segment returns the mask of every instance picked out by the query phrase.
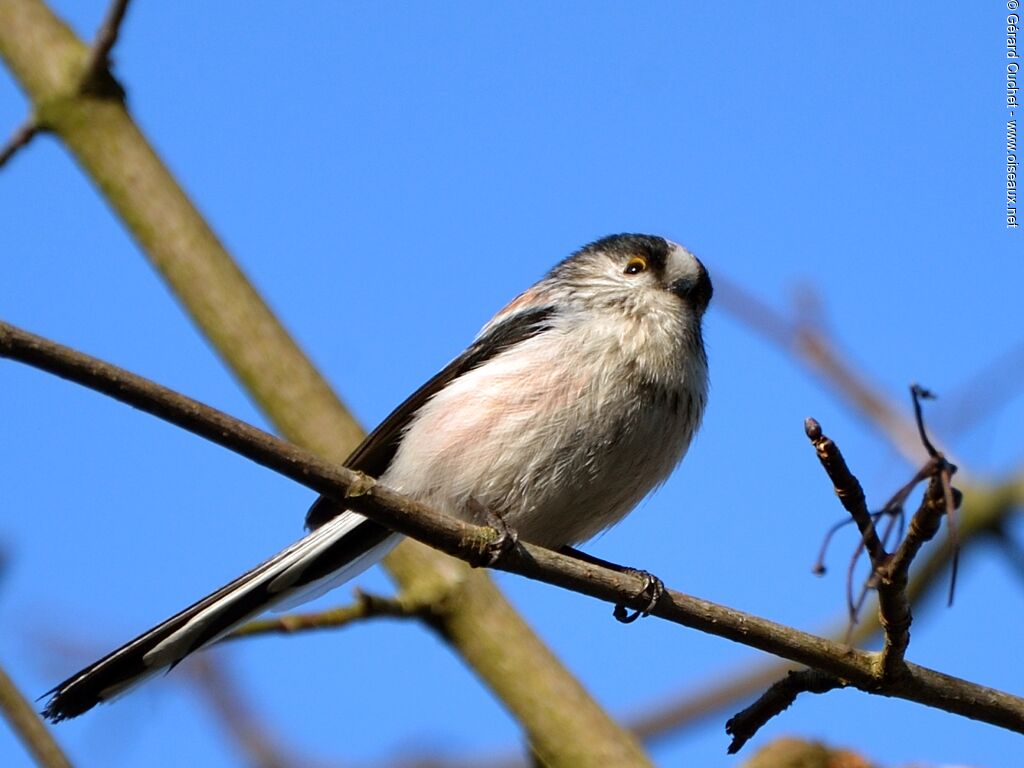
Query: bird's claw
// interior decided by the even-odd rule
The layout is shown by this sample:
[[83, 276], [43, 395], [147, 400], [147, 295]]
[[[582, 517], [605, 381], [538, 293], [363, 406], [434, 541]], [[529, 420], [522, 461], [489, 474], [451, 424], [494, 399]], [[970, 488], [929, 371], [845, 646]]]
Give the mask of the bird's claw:
[[481, 560], [478, 564], [479, 567], [491, 567], [498, 563], [507, 552], [515, 548], [518, 543], [518, 532], [508, 524], [502, 515], [473, 501], [471, 510], [484, 519], [485, 523], [498, 534], [484, 545]]
[[613, 615], [616, 620], [625, 624], [631, 623], [642, 617], [648, 616], [655, 607], [665, 591], [665, 586], [661, 579], [647, 571], [629, 568], [624, 571], [637, 576], [643, 580], [643, 586], [636, 594], [637, 599], [647, 597], [648, 601], [644, 608], [631, 610], [622, 604], [616, 605], [613, 611]]

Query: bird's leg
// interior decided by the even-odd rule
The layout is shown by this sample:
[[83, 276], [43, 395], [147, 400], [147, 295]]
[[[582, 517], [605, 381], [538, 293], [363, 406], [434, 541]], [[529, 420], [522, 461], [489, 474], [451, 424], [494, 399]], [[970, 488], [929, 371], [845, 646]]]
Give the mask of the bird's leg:
[[504, 554], [516, 546], [518, 542], [518, 532], [508, 524], [503, 515], [481, 504], [474, 499], [470, 499], [467, 506], [472, 518], [492, 528], [498, 534], [495, 538], [488, 542], [484, 551], [482, 561], [478, 565], [482, 567], [490, 567], [496, 564]]
[[642, 597], [648, 598], [648, 602], [644, 608], [631, 611], [625, 606], [620, 604], [616, 605], [613, 611], [613, 616], [622, 623], [631, 623], [640, 617], [649, 615], [665, 592], [665, 586], [661, 579], [647, 571], [617, 564], [596, 557], [569, 546], [563, 546], [559, 551], [563, 554], [593, 565], [604, 567], [620, 573], [638, 576], [643, 580], [643, 588], [635, 595], [638, 599]]

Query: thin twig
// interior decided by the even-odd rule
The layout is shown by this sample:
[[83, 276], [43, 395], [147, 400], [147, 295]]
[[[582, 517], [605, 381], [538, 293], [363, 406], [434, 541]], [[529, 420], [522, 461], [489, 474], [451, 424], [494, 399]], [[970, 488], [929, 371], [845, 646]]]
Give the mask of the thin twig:
[[873, 567], [876, 567], [885, 561], [887, 553], [879, 538], [860, 483], [850, 471], [840, 451], [833, 441], [823, 434], [819, 423], [811, 417], [805, 421], [805, 431], [815, 448], [820, 461], [832, 481], [835, 492], [843, 506], [850, 514], [857, 526]]
[[130, 0], [113, 0], [99, 28], [95, 39], [90, 49], [89, 54], [83, 73], [81, 82], [83, 91], [89, 91], [92, 85], [101, 81], [109, 74], [110, 54], [117, 41], [120, 29]]
[[951, 481], [952, 475], [956, 468], [945, 461], [939, 469], [939, 476], [942, 486], [945, 509], [945, 517], [949, 530], [949, 539], [951, 543], [951, 571], [949, 589], [947, 599], [947, 606], [952, 606], [958, 577], [960, 552], [958, 526], [955, 514], [960, 505], [960, 492], [952, 486]]
[[38, 764], [47, 768], [70, 768], [71, 764], [28, 700], [24, 697], [2, 667], [0, 667], [0, 711], [12, 729], [35, 759]]
[[728, 748], [728, 754], [734, 754], [772, 718], [784, 711], [794, 702], [800, 693], [825, 693], [835, 689], [845, 687], [844, 681], [832, 675], [815, 670], [790, 671], [785, 678], [776, 682], [751, 705], [735, 715], [726, 724], [726, 732], [734, 738]]
[[910, 565], [923, 544], [933, 538], [940, 528], [942, 518], [946, 509], [942, 493], [942, 482], [933, 477], [925, 493], [920, 506], [911, 519], [906, 536], [893, 556], [876, 572], [880, 623], [884, 633], [884, 647], [882, 653], [882, 663], [883, 675], [890, 677], [901, 673], [904, 655], [909, 643], [909, 631], [912, 620], [910, 600], [907, 590]]
[[946, 521], [949, 529], [949, 540], [951, 544], [951, 576], [947, 604], [951, 606], [955, 592], [959, 562], [959, 543], [958, 528], [955, 514], [961, 503], [961, 494], [951, 483], [952, 475], [957, 472], [957, 467], [948, 461], [942, 453], [937, 450], [929, 439], [924, 421], [921, 404], [922, 399], [934, 399], [935, 395], [919, 385], [915, 384], [910, 387], [915, 414], [915, 418], [921, 439], [935, 466], [935, 470], [931, 477], [938, 480], [941, 486]]
[[[951, 517], [960, 500], [956, 499], [949, 479], [955, 470], [929, 440], [922, 415], [921, 400], [934, 397], [931, 393], [915, 384], [911, 389], [918, 436], [930, 458], [909, 483], [903, 486], [884, 507], [883, 511], [900, 510], [915, 486], [925, 478], [932, 478], [920, 507], [913, 517], [906, 535], [894, 555], [890, 556], [878, 536], [873, 517], [868, 511], [862, 488], [846, 464], [837, 446], [822, 433], [820, 425], [813, 419], [807, 419], [806, 429], [843, 505], [861, 530], [863, 547], [868, 551], [872, 566], [872, 574], [868, 582], [874, 585], [878, 594], [879, 618], [884, 634], [884, 647], [881, 657], [881, 674], [887, 680], [903, 673], [905, 652], [909, 644], [912, 615], [907, 589], [910, 565], [923, 544], [933, 538], [940, 528], [942, 516]], [[891, 520], [884, 537], [887, 542], [892, 526]], [[857, 608], [850, 604], [851, 616], [855, 616]]]
[[34, 117], [29, 117], [22, 125], [18, 127], [4, 146], [0, 150], [0, 169], [4, 166], [18, 150], [28, 145], [31, 141], [41, 129]]
[[[362, 474], [332, 464], [238, 420], [138, 376], [0, 322], [0, 355], [28, 364], [89, 387], [173, 423], [328, 496], [345, 500], [348, 507], [382, 524], [468, 562], [479, 561], [497, 532], [448, 517], [389, 489]], [[650, 615], [765, 651], [842, 678], [851, 685], [868, 692], [913, 701], [1024, 734], [1024, 699], [908, 663], [903, 674], [891, 681], [878, 677], [877, 656], [758, 617], [667, 589]], [[643, 579], [585, 562], [521, 541], [505, 553], [493, 567], [584, 594], [614, 604], [646, 610], [648, 601], [642, 594]]]
[[915, 422], [920, 439], [927, 452], [930, 457], [935, 458], [939, 455], [938, 451], [929, 439], [924, 423], [921, 400], [928, 399], [935, 399], [935, 395], [927, 389], [917, 384], [914, 384], [910, 387], [915, 417]]
[[314, 630], [338, 628], [363, 620], [378, 618], [430, 618], [429, 603], [413, 603], [403, 598], [384, 598], [357, 589], [357, 600], [351, 604], [323, 611], [285, 614], [275, 618], [248, 622], [220, 640], [224, 642], [270, 634], [290, 634]]

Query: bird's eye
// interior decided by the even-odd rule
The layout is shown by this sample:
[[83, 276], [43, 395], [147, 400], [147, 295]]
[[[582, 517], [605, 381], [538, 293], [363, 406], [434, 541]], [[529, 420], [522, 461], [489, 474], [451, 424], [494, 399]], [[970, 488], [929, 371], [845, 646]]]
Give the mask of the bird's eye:
[[648, 263], [646, 259], [640, 256], [634, 256], [628, 261], [624, 270], [624, 274], [631, 275], [636, 275], [646, 270], [648, 266]]

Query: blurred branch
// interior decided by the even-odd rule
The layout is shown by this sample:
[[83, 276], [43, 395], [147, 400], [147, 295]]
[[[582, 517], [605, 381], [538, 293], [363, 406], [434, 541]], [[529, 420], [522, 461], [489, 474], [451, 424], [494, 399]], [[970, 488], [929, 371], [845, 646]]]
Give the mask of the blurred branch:
[[815, 328], [801, 320], [792, 320], [727, 278], [718, 275], [716, 279], [716, 302], [745, 326], [792, 354], [828, 383], [842, 399], [882, 432], [912, 465], [920, 465], [927, 457], [922, 449], [914, 423], [908, 419], [882, 394], [836, 352], [834, 342], [824, 334], [820, 322]]
[[2, 168], [18, 150], [28, 145], [30, 142], [40, 130], [40, 127], [34, 118], [29, 118], [20, 126], [15, 131], [7, 142], [0, 149], [0, 168]]
[[83, 69], [82, 80], [82, 91], [89, 91], [89, 84], [94, 83], [109, 74], [110, 58], [110, 53], [117, 41], [120, 28], [127, 10], [129, 0], [113, 0], [99, 29], [95, 40], [89, 52], [89, 56]]
[[[343, 499], [348, 507], [382, 524], [473, 564], [488, 555], [498, 532], [443, 515], [380, 484], [365, 475], [328, 462], [216, 410], [114, 366], [0, 323], [0, 355], [25, 363], [96, 390], [177, 425], [332, 498]], [[649, 613], [660, 618], [781, 656], [841, 678], [865, 692], [909, 700], [1024, 733], [1024, 699], [908, 663], [897, 677], [881, 675], [877, 656], [767, 620], [667, 589]], [[520, 542], [503, 554], [494, 567], [584, 594], [617, 605], [646, 610], [649, 598], [643, 594], [645, 579], [560, 554], [535, 545]]]
[[[123, 90], [113, 79], [109, 71], [109, 55], [117, 40], [120, 27], [126, 12], [129, 0], [114, 0], [111, 5], [99, 29], [93, 45], [89, 50], [88, 55], [75, 88], [78, 95], [96, 95], [102, 97], [112, 95], [119, 99], [123, 98]], [[22, 124], [0, 150], [0, 169], [4, 166], [17, 151], [25, 147], [44, 127], [33, 114]]]
[[819, 742], [809, 741], [793, 738], [780, 738], [766, 745], [751, 758], [743, 764], [742, 768], [872, 768], [874, 764], [863, 756], [849, 750], [832, 748]]
[[47, 768], [70, 768], [71, 764], [32, 706], [21, 693], [2, 667], [0, 667], [0, 710], [13, 731], [32, 755], [38, 764]]
[[360, 441], [363, 433], [227, 253], [224, 247], [134, 124], [119, 97], [82, 96], [79, 86], [91, 51], [38, 0], [4, 0], [0, 5], [0, 53], [32, 101], [40, 123], [61, 139], [104, 195], [153, 264], [182, 301], [191, 316], [260, 405], [286, 434], [306, 433], [306, 444], [324, 451], [346, 451]]
[[[0, 53], [30, 98], [42, 123], [64, 142], [215, 349], [277, 429], [290, 440], [328, 458], [342, 461], [364, 436], [361, 428], [246, 278], [131, 119], [120, 98], [80, 98], [79, 83], [89, 55], [86, 45], [39, 0], [3, 0], [0, 4]], [[443, 587], [450, 595], [440, 616], [445, 639], [518, 720], [538, 757], [550, 766], [591, 764], [644, 765], [650, 763], [636, 740], [611, 719], [514, 610], [484, 571], [473, 571], [428, 548], [407, 541], [384, 560], [403, 592], [416, 593]]]
[[252, 621], [245, 624], [222, 638], [222, 642], [270, 634], [290, 634], [314, 630], [340, 628], [359, 621], [376, 618], [418, 618], [426, 620], [429, 625], [433, 613], [431, 601], [405, 599], [401, 596], [397, 598], [388, 598], [372, 595], [361, 590], [356, 590], [357, 597], [354, 603], [325, 611], [285, 614], [276, 618]]
[[208, 655], [199, 654], [188, 664], [190, 680], [208, 704], [213, 714], [222, 724], [245, 758], [245, 764], [257, 768], [286, 768], [299, 764], [295, 757], [278, 746], [270, 735], [267, 724], [258, 720], [254, 713], [245, 704], [245, 696], [238, 691], [234, 681], [221, 664], [214, 664]]
[[[773, 659], [747, 669], [716, 675], [714, 683], [706, 685], [700, 690], [688, 691], [672, 700], [647, 707], [647, 711], [627, 721], [627, 725], [647, 744], [660, 742], [727, 712], [739, 701], [748, 700], [789, 672], [800, 668], [787, 660]], [[832, 638], [838, 642], [842, 634], [834, 633]]]
[[1024, 549], [1021, 544], [1004, 526], [1000, 524], [992, 533], [992, 538], [999, 547], [1019, 580], [1024, 584]]
[[944, 433], [950, 435], [964, 432], [1001, 408], [1013, 398], [1021, 394], [1024, 380], [1024, 341], [1020, 341], [1011, 348], [974, 373], [955, 391], [944, 396], [944, 407], [940, 417]]

